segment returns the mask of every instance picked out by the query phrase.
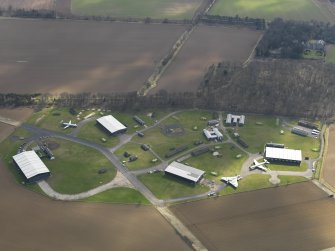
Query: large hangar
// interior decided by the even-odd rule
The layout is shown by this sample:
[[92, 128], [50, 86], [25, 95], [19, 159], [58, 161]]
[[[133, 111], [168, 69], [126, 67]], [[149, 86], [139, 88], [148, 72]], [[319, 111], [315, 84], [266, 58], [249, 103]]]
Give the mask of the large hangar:
[[98, 123], [109, 132], [113, 135], [121, 133], [124, 133], [127, 129], [127, 127], [125, 126], [115, 118], [111, 115], [106, 115], [108, 116], [104, 116], [98, 119], [97, 120]]
[[15, 163], [21, 171], [29, 183], [38, 181], [42, 179], [44, 179], [50, 176], [50, 171], [35, 152], [36, 151], [26, 151], [13, 156], [13, 159]]
[[205, 172], [201, 170], [188, 166], [178, 162], [174, 161], [165, 169], [165, 173], [177, 176], [191, 182], [196, 183], [202, 178]]
[[266, 147], [265, 149], [264, 158], [269, 161], [272, 162], [279, 162], [283, 163], [296, 164], [300, 165], [300, 164], [302, 160], [302, 154], [301, 150], [288, 149], [284, 148], [272, 147]]

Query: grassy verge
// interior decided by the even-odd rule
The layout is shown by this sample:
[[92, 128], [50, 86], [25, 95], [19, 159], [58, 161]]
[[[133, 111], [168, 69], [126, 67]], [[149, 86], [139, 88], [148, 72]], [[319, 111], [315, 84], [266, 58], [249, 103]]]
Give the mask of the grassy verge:
[[[97, 151], [88, 147], [68, 141], [59, 139], [49, 139], [59, 144], [59, 147], [53, 151], [55, 158], [54, 160], [45, 160], [44, 162], [51, 172], [51, 176], [48, 180], [48, 182], [55, 191], [66, 194], [74, 194], [86, 191], [108, 182], [114, 178], [116, 174], [115, 168], [104, 155]], [[98, 174], [99, 169], [104, 168], [108, 171], [102, 174]]]
[[275, 171], [288, 171], [303, 172], [307, 170], [308, 168], [308, 166], [306, 162], [302, 161], [300, 166], [294, 165], [286, 165], [273, 163], [267, 164], [266, 165], [270, 170]]
[[[135, 170], [147, 168], [154, 166], [160, 163], [159, 159], [155, 162], [151, 161], [156, 158], [150, 151], [144, 151], [139, 145], [131, 142], [124, 145], [115, 152], [115, 153], [121, 161], [127, 161], [126, 165], [129, 170]], [[128, 159], [130, 158], [126, 158], [123, 156], [124, 152], [128, 152], [129, 154], [133, 156], [137, 156], [139, 158], [135, 161], [129, 162]]]
[[114, 188], [95, 195], [85, 199], [84, 201], [93, 202], [107, 202], [111, 203], [128, 204], [135, 204], [150, 205], [150, 203], [141, 193], [136, 190], [130, 188], [120, 187], [118, 188]]
[[331, 45], [329, 49], [327, 50], [326, 61], [328, 63], [330, 63], [335, 64], [335, 45]]
[[[223, 156], [221, 157], [214, 157], [212, 153], [213, 152], [209, 152], [195, 157], [192, 157], [184, 161], [184, 163], [186, 162], [190, 165], [194, 167], [206, 171], [206, 177], [209, 178], [219, 180], [223, 176], [232, 176], [240, 173], [241, 168], [244, 162], [247, 158], [246, 154], [232, 144], [222, 144], [220, 149], [213, 149]], [[210, 172], [216, 172], [218, 176], [211, 176]]]
[[287, 176], [279, 175], [278, 177], [280, 180], [280, 184], [281, 186], [300, 182], [308, 181], [308, 179], [304, 177], [300, 176]]
[[208, 187], [198, 184], [194, 185], [185, 181], [181, 180], [180, 178], [171, 176], [169, 175], [165, 175], [164, 172], [158, 172], [160, 173], [148, 174], [139, 176], [140, 181], [151, 190], [156, 197], [160, 199], [166, 199], [175, 198], [192, 195], [196, 194], [200, 194], [209, 191]]
[[19, 140], [20, 136], [26, 138], [32, 135], [29, 132], [22, 128], [17, 128], [11, 135], [0, 144], [0, 156], [5, 165], [13, 176], [15, 178], [16, 182], [22, 184], [27, 188], [34, 191], [40, 193], [44, 194], [43, 193], [39, 186], [35, 183], [31, 184], [25, 184], [25, 178], [22, 173], [21, 173], [13, 162], [12, 156], [16, 155], [18, 150], [19, 146], [25, 142], [24, 140]]

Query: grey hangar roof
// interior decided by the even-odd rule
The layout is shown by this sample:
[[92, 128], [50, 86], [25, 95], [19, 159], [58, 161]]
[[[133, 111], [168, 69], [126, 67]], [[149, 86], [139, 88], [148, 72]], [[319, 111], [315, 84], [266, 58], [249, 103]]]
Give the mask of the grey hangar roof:
[[100, 124], [111, 133], [113, 134], [120, 131], [124, 130], [128, 127], [125, 126], [115, 118], [111, 115], [106, 115], [108, 116], [104, 116], [96, 120]]
[[190, 180], [194, 182], [198, 182], [201, 178], [205, 172], [201, 170], [179, 163], [174, 161], [165, 169], [165, 172], [170, 173], [183, 178]]

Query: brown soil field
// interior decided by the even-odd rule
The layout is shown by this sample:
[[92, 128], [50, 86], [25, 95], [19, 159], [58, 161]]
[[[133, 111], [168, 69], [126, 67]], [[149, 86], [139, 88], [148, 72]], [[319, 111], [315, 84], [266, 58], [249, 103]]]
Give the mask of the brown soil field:
[[52, 0], [0, 0], [0, 7], [3, 8], [7, 8], [10, 6], [15, 9], [53, 9], [54, 5], [54, 1]]
[[311, 182], [304, 182], [284, 187], [272, 188], [222, 197], [215, 199], [201, 201], [173, 206], [172, 210], [190, 229], [209, 250], [250, 250], [302, 250], [306, 251], [311, 250], [318, 250], [335, 246], [335, 221], [333, 220], [335, 216], [335, 199], [328, 198], [326, 194]]
[[335, 188], [335, 125], [331, 125], [329, 129], [328, 146], [325, 161], [323, 167], [323, 179], [334, 188]]
[[0, 142], [1, 142], [9, 136], [15, 129], [15, 127], [10, 125], [5, 124], [0, 122]]
[[159, 250], [167, 251], [174, 250], [191, 250], [182, 240], [165, 220], [154, 208], [149, 206], [121, 205], [75, 202], [67, 202], [53, 201], [38, 194], [31, 192], [16, 184], [6, 168], [0, 163], [0, 196], [1, 200], [0, 213], [1, 230], [0, 241], [0, 250], [31, 251], [50, 251], [69, 250], [73, 251], [114, 250], [154, 251]]
[[189, 39], [179, 53], [174, 61], [162, 76], [153, 92], [158, 92], [161, 88], [170, 91], [196, 91], [203, 78], [204, 75], [211, 64], [217, 63], [222, 61], [243, 62], [247, 59], [261, 34], [261, 32], [245, 28], [218, 26], [211, 26], [199, 25], [191, 35]]
[[138, 90], [151, 74], [155, 65], [170, 49], [185, 28], [181, 25], [166, 25], [130, 23], [118, 23], [87, 21], [41, 20], [13, 20], [8, 19], [0, 21], [0, 32], [1, 36], [0, 45], [0, 59], [0, 92], [14, 92], [18, 93], [45, 92], [59, 93], [64, 92], [121, 92]]
[[11, 119], [17, 121], [22, 122], [29, 118], [33, 112], [33, 109], [29, 108], [0, 108], [0, 116], [3, 117]]

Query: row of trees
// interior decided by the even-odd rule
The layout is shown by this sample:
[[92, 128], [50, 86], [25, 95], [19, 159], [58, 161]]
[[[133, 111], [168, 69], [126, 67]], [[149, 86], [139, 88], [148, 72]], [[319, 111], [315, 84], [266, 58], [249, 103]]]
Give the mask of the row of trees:
[[37, 94], [17, 94], [11, 93], [3, 94], [5, 93], [0, 93], [0, 106], [25, 106], [34, 105], [37, 103], [36, 100], [37, 97], [41, 95]]
[[304, 48], [304, 43], [312, 39], [323, 40], [328, 43], [335, 43], [335, 26], [328, 23], [318, 22], [314, 21], [308, 22], [286, 21], [280, 18], [278, 18], [273, 21], [270, 24], [262, 39], [258, 45], [256, 49], [256, 55], [260, 57], [269, 57], [274, 56], [284, 58], [292, 58], [294, 59], [301, 58]]
[[2, 8], [0, 8], [0, 16], [18, 17], [29, 18], [54, 18], [57, 16], [56, 15], [55, 11], [51, 10], [37, 10], [33, 9], [29, 10], [23, 9], [14, 9], [10, 7], [6, 9]]

